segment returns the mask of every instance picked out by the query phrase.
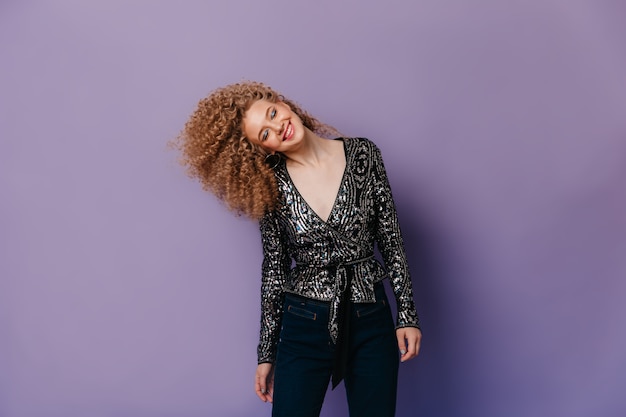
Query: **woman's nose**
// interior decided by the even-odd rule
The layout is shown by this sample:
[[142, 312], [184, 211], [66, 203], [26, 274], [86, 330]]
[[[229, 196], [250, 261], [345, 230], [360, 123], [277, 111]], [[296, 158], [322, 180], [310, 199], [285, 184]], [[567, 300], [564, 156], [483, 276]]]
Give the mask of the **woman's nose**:
[[280, 122], [276, 122], [278, 121], [274, 122], [273, 130], [279, 135], [282, 133], [283, 129], [283, 124]]

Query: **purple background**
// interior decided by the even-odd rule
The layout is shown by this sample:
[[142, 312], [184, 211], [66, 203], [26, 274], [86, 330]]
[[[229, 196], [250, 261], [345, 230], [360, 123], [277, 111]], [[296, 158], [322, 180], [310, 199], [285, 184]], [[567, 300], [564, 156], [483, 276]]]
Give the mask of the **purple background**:
[[[165, 142], [176, 135], [199, 99], [215, 87], [245, 79], [265, 81], [347, 135], [371, 137], [383, 151], [405, 234], [425, 336], [420, 358], [401, 366], [398, 416], [485, 417], [520, 416], [626, 416], [626, 115], [626, 8], [623, 2], [606, 0], [348, 1], [31, 1], [3, 0], [0, 6], [0, 416], [10, 417], [270, 416], [270, 407], [259, 402], [252, 389], [258, 331], [260, 246], [256, 223], [232, 215], [185, 176]], [[347, 415], [342, 389], [329, 394], [323, 416]]]

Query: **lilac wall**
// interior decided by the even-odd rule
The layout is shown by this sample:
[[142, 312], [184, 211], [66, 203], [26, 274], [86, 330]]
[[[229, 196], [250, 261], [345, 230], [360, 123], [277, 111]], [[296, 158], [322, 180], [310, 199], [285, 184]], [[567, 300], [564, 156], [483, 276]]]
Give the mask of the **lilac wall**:
[[[0, 416], [9, 417], [269, 416], [270, 408], [257, 401], [252, 389], [257, 334], [260, 250], [256, 224], [232, 216], [184, 175], [164, 143], [176, 134], [200, 97], [217, 86], [246, 78], [265, 81], [349, 135], [369, 136], [382, 147], [396, 197], [409, 252], [425, 335], [422, 356], [401, 368], [400, 414], [443, 417], [624, 416], [623, 388], [626, 384], [626, 185], [626, 63], [623, 3], [608, 0], [466, 1], [186, 1], [8, 1], [0, 3]], [[331, 393], [324, 416], [346, 415], [342, 392]]]

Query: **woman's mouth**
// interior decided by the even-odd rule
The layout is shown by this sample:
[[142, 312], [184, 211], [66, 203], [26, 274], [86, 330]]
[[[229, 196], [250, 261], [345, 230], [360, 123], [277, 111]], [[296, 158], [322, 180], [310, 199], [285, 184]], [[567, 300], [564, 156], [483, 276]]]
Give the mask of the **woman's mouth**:
[[290, 140], [293, 135], [294, 132], [293, 127], [291, 123], [289, 123], [286, 129], [283, 137], [283, 141]]

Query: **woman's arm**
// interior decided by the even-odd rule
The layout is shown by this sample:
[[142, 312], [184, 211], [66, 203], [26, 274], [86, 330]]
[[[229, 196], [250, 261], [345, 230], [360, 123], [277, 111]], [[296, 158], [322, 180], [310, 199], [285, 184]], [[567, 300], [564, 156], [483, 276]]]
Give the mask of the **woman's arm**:
[[389, 274], [391, 284], [397, 303], [398, 311], [396, 328], [409, 327], [419, 327], [419, 319], [415, 307], [411, 280], [402, 236], [397, 217], [396, 209], [380, 150], [373, 144], [373, 165], [376, 224], [376, 240], [386, 268]]
[[258, 355], [258, 363], [274, 363], [281, 322], [283, 305], [283, 291], [286, 274], [290, 266], [290, 260], [285, 245], [285, 240], [281, 238], [281, 233], [276, 213], [272, 212], [265, 215], [260, 221], [260, 227], [264, 257], [262, 267], [261, 304], [261, 314], [260, 339], [257, 351]]
[[273, 365], [275, 358], [278, 339], [281, 325], [283, 305], [283, 291], [286, 274], [290, 266], [290, 260], [284, 244], [285, 240], [281, 238], [281, 233], [276, 213], [272, 212], [265, 215], [260, 221], [260, 227], [264, 257], [262, 267], [260, 340], [257, 351], [258, 355], [258, 365], [255, 377], [255, 391], [260, 399], [265, 402], [272, 402], [273, 388]]
[[412, 286], [403, 242], [394, 201], [380, 150], [373, 144], [375, 207], [377, 225], [376, 230], [376, 240], [390, 278], [392, 288], [396, 299], [397, 307], [396, 335], [402, 362], [415, 358], [419, 352], [422, 336], [419, 324], [419, 320], [414, 303]]

